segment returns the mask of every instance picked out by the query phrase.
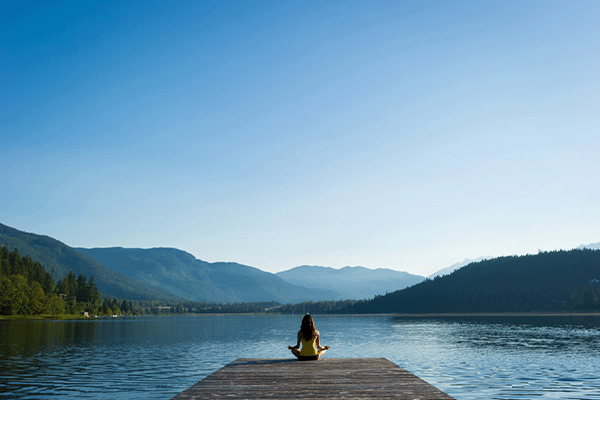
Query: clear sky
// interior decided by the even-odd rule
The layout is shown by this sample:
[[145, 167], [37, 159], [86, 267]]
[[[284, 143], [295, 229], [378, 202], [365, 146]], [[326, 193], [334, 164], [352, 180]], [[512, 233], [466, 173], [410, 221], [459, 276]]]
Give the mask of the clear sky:
[[425, 276], [466, 258], [536, 253], [540, 250], [568, 249], [600, 240], [600, 1], [223, 1], [142, 1], [9, 2], [0, 13], [0, 222], [26, 232], [48, 235], [74, 247], [176, 247], [206, 261], [233, 261], [274, 273], [300, 265], [385, 267]]

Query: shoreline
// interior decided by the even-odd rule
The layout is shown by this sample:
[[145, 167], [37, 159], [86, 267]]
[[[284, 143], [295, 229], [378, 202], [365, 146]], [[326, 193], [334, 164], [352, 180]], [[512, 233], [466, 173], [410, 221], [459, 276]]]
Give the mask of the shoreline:
[[503, 312], [482, 312], [478, 313], [429, 313], [417, 314], [413, 313], [409, 314], [392, 314], [390, 315], [401, 317], [467, 317], [471, 316], [482, 317], [500, 317], [504, 316], [519, 317], [535, 316], [540, 317], [571, 316], [600, 316], [600, 312]]
[[60, 315], [0, 315], [0, 321], [7, 320], [5, 321], [14, 320], [47, 320], [62, 321], [80, 319], [91, 319], [88, 317], [71, 314], [64, 314]]
[[[570, 312], [485, 312], [463, 313], [382, 313], [348, 314], [338, 314], [316, 313], [312, 315], [337, 317], [336, 316], [368, 317], [377, 316], [384, 316], [402, 318], [429, 318], [468, 317], [586, 317], [600, 317], [600, 312]], [[16, 315], [12, 316], [0, 315], [0, 321], [46, 321], [93, 320], [110, 319], [114, 318], [106, 316], [95, 318], [77, 315], [43, 316], [44, 315], [28, 316]], [[274, 316], [301, 316], [299, 314], [260, 313], [195, 313], [191, 314], [170, 314], [155, 315], [151, 314], [137, 315], [136, 317], [162, 317], [177, 316], [181, 317], [200, 316], [246, 316], [251, 315]], [[116, 317], [119, 319], [125, 318], [130, 319], [135, 317], [124, 315]]]

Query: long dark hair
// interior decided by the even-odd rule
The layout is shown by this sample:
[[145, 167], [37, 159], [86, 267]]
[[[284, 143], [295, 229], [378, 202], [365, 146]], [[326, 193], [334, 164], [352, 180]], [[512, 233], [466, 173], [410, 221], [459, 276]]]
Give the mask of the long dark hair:
[[316, 337], [317, 332], [312, 316], [309, 314], [307, 314], [303, 317], [300, 330], [304, 339], [308, 341]]

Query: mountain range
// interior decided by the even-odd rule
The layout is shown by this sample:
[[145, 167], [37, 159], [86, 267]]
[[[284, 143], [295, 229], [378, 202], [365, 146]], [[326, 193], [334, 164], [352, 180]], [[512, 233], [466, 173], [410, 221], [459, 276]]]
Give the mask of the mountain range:
[[388, 269], [369, 269], [362, 267], [345, 267], [338, 269], [327, 267], [305, 265], [275, 274], [281, 278], [291, 283], [308, 287], [326, 289], [336, 291], [348, 299], [361, 299], [372, 298], [376, 296], [401, 289], [418, 283], [425, 279], [423, 276], [413, 275], [405, 272], [401, 272]]
[[187, 252], [171, 248], [131, 249], [130, 248], [95, 248], [91, 249], [77, 248], [78, 251], [90, 257], [111, 269], [154, 288], [160, 288], [181, 299], [223, 303], [242, 302], [259, 302], [274, 301], [282, 303], [292, 303], [310, 300], [326, 300], [341, 299], [342, 296], [334, 292], [316, 288], [307, 288], [289, 283], [273, 274], [248, 266], [235, 263], [210, 263], [199, 260]]
[[[172, 248], [130, 249], [117, 247], [107, 248], [73, 248], [51, 237], [28, 233], [0, 224], [0, 244], [38, 261], [51, 273], [56, 281], [62, 278], [71, 271], [89, 278], [93, 275], [96, 286], [103, 296], [131, 300], [191, 300], [222, 303], [261, 302], [297, 303], [311, 301], [377, 298], [376, 302], [387, 301], [392, 297], [405, 297], [404, 290], [425, 291], [432, 279], [439, 285], [449, 282], [448, 274], [452, 273], [452, 279], [460, 279], [459, 274], [470, 273], [465, 267], [489, 267], [487, 262], [499, 259], [481, 258], [474, 260], [467, 260], [437, 272], [426, 278], [388, 269], [369, 269], [362, 267], [346, 267], [339, 269], [317, 266], [302, 266], [274, 274], [236, 263], [210, 263], [197, 259], [187, 252]], [[600, 243], [579, 246], [581, 250], [600, 249]]]
[[[88, 277], [93, 276], [98, 289], [103, 296], [132, 300], [191, 300], [223, 303], [273, 301], [284, 303], [294, 303], [305, 301], [340, 300], [350, 298], [365, 298], [406, 287], [423, 279], [419, 276], [387, 269], [345, 268], [341, 269], [300, 267], [276, 275], [236, 263], [210, 263], [197, 259], [187, 252], [172, 248], [133, 249], [120, 247], [102, 248], [73, 248], [51, 237], [28, 233], [0, 224], [0, 244], [40, 262], [48, 271], [52, 271], [55, 280], [61, 279], [71, 271]], [[319, 281], [317, 273], [323, 273], [323, 279]]]
[[596, 243], [594, 243], [586, 245], [581, 245], [576, 249], [587, 249], [596, 250], [600, 250], [600, 242]]

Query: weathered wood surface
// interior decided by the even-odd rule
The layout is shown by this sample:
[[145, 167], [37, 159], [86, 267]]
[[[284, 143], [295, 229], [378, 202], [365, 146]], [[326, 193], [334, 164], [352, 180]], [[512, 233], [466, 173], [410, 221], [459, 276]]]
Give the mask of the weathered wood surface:
[[240, 358], [218, 370], [176, 396], [172, 399], [311, 399], [320, 400], [335, 399], [339, 400], [350, 399], [378, 400], [389, 399], [454, 399], [452, 397], [416, 376], [384, 358], [335, 358], [301, 362], [294, 359], [258, 359]]

